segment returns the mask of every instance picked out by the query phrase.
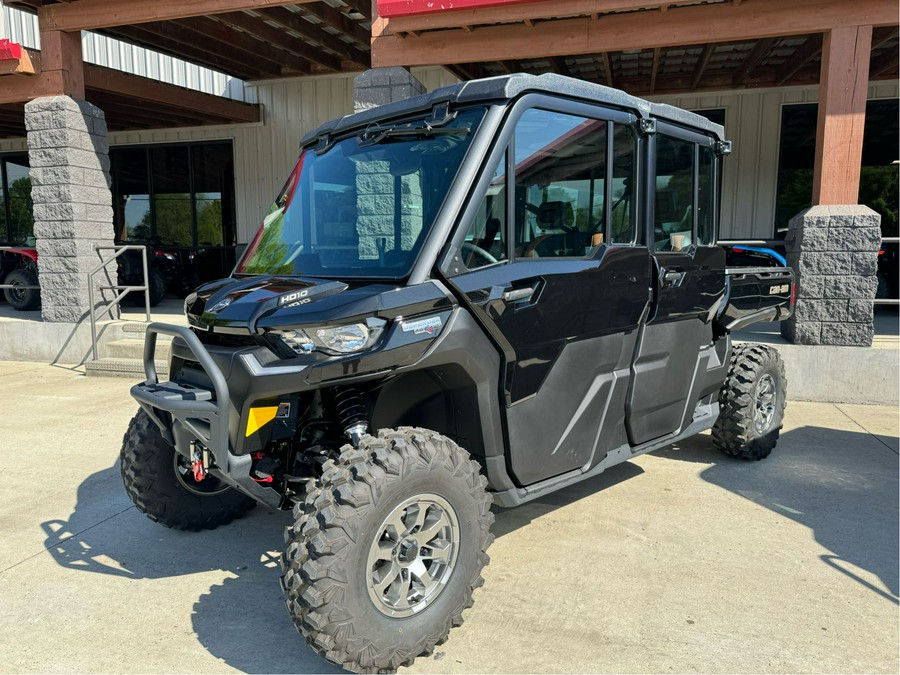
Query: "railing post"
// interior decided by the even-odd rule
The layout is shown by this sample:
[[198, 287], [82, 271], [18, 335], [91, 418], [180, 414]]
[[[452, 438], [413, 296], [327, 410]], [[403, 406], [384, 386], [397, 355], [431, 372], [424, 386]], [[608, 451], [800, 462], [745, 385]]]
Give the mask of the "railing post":
[[142, 248], [142, 259], [144, 284], [145, 308], [146, 320], [148, 323], [151, 321], [150, 306], [149, 279], [148, 267], [147, 248], [145, 244]]
[[88, 274], [88, 293], [89, 303], [90, 321], [92, 341], [92, 361], [98, 361], [98, 355], [96, 321], [94, 301], [94, 295], [93, 280], [94, 274], [92, 272]]

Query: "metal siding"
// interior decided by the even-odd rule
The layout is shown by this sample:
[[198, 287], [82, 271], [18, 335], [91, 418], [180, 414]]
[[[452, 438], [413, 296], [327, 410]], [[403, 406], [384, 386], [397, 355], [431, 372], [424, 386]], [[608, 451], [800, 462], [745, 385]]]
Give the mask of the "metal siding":
[[[82, 32], [82, 49], [85, 62], [112, 68], [212, 94], [225, 96], [238, 100], [245, 100], [243, 83], [236, 78], [171, 57], [91, 32]], [[40, 39], [36, 15], [14, 9], [3, 5], [0, 36], [34, 49], [40, 49]]]

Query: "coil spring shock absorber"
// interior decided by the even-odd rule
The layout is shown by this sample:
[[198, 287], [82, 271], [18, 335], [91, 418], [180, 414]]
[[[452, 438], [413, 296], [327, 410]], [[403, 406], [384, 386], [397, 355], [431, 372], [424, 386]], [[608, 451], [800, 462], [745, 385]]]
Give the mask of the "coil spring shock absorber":
[[333, 391], [338, 417], [345, 433], [354, 447], [358, 447], [362, 435], [366, 433], [368, 426], [367, 414], [360, 390], [354, 387], [346, 387], [344, 388], [335, 388]]

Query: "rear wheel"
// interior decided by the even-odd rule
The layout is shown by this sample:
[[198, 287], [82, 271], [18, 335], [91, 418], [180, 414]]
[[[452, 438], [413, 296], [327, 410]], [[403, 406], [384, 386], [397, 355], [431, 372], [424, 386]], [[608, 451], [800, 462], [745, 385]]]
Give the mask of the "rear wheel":
[[311, 646], [326, 658], [356, 672], [390, 671], [413, 662], [418, 655], [428, 654], [446, 638], [451, 628], [462, 623], [462, 611], [472, 605], [472, 591], [483, 583], [481, 571], [488, 561], [486, 550], [493, 538], [488, 531], [493, 520], [485, 479], [479, 474], [479, 465], [451, 440], [424, 429], [381, 430], [377, 437], [364, 436], [358, 449], [345, 445], [338, 462], [327, 463], [322, 478], [295, 510], [295, 525], [286, 532], [282, 585], [290, 615]]
[[[157, 269], [149, 269], [148, 274], [149, 303], [152, 308], [160, 303], [166, 295], [168, 283], [164, 274]], [[128, 294], [127, 298], [128, 302], [136, 306], [143, 306], [145, 297], [143, 291], [133, 291]], [[143, 276], [139, 280], [135, 281], [133, 285], [143, 285]]]
[[15, 309], [19, 311], [35, 310], [40, 308], [40, 291], [36, 288], [29, 289], [24, 287], [38, 285], [38, 279], [35, 273], [27, 269], [17, 269], [8, 274], [4, 283], [17, 287], [4, 289], [4, 295], [8, 303]]
[[728, 374], [719, 395], [720, 414], [712, 430], [713, 441], [718, 449], [727, 455], [749, 460], [760, 460], [768, 456], [775, 447], [782, 427], [786, 398], [786, 379], [784, 365], [777, 351], [767, 346], [755, 344], [743, 344], [734, 348]]
[[219, 479], [208, 473], [201, 481], [195, 480], [190, 464], [163, 437], [158, 427], [142, 409], [132, 419], [124, 436], [121, 454], [121, 472], [127, 493], [138, 509], [154, 521], [173, 529], [197, 531], [204, 529], [213, 529], [243, 516], [256, 505], [254, 500], [238, 492]]

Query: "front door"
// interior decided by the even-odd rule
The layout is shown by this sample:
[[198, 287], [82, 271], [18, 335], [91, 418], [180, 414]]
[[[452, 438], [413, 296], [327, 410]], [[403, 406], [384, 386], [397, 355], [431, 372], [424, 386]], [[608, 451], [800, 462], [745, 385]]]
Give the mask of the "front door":
[[712, 342], [712, 317], [724, 292], [724, 249], [715, 245], [717, 181], [717, 162], [711, 139], [662, 124], [650, 144], [649, 189], [652, 209], [648, 239], [652, 245], [654, 301], [640, 339], [633, 370], [633, 390], [629, 401], [628, 430], [633, 446], [680, 430], [690, 420], [697, 402], [690, 394], [697, 389], [700, 350]]
[[610, 449], [624, 444], [624, 414], [630, 367], [640, 320], [649, 300], [650, 258], [646, 247], [635, 245], [636, 201], [631, 194], [637, 155], [637, 138], [628, 115], [621, 113], [598, 114], [594, 107], [575, 105], [558, 109], [530, 108], [513, 117], [515, 126], [508, 143], [495, 150], [490, 164], [495, 170], [481, 182], [483, 197], [466, 212], [469, 224], [458, 254], [465, 269], [450, 280], [504, 353], [503, 391], [510, 472], [520, 486], [598, 463]]

